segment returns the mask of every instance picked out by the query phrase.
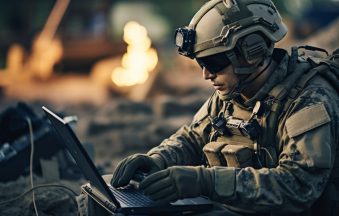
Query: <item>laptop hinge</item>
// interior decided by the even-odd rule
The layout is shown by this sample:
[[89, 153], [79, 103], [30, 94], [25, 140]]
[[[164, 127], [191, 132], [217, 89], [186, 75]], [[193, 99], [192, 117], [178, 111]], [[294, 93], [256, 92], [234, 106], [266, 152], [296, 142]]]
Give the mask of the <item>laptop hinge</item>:
[[87, 184], [81, 186], [82, 190], [87, 194], [95, 201], [108, 211], [109, 213], [114, 214], [117, 210], [117, 209], [116, 205], [109, 200], [108, 200], [106, 196], [102, 195], [99, 191], [94, 188], [93, 190], [88, 182]]

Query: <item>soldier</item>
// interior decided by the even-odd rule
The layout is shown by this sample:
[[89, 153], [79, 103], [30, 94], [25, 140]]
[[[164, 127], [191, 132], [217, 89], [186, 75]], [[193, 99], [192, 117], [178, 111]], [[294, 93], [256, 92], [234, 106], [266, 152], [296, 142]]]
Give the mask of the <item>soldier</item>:
[[[202, 69], [203, 77], [213, 85], [215, 92], [195, 115], [191, 124], [183, 126], [174, 134], [146, 154], [136, 154], [128, 157], [121, 161], [114, 172], [111, 184], [116, 187], [127, 185], [136, 171], [149, 172], [149, 176], [141, 182], [140, 188], [155, 201], [168, 202], [183, 198], [194, 197], [202, 195], [222, 204], [224, 208], [214, 212], [230, 216], [230, 211], [248, 215], [321, 215], [338, 215], [338, 170], [339, 164], [338, 133], [339, 105], [338, 94], [329, 81], [312, 70], [316, 65], [315, 60], [298, 57], [296, 48], [292, 49], [291, 57], [285, 50], [274, 48], [274, 44], [282, 39], [287, 34], [287, 29], [273, 3], [269, 0], [210, 0], [195, 14], [188, 27], [176, 29], [176, 43], [180, 54], [196, 60]], [[327, 66], [324, 70], [329, 71]]]

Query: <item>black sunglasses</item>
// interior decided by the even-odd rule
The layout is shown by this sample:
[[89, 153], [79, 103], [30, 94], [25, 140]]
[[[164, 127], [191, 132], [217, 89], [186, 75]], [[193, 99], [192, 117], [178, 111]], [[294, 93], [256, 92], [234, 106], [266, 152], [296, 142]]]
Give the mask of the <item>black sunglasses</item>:
[[231, 63], [231, 62], [227, 57], [225, 53], [223, 52], [224, 53], [220, 53], [204, 57], [198, 58], [196, 58], [196, 60], [201, 68], [206, 68], [209, 72], [214, 74], [219, 72], [230, 65]]

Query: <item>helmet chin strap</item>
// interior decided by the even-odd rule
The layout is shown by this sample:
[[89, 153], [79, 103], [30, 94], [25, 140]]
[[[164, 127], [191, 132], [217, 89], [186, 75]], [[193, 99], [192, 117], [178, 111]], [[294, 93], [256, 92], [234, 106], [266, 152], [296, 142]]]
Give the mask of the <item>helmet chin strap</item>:
[[[248, 75], [247, 77], [251, 74], [257, 71], [260, 66], [266, 59], [269, 55], [265, 55], [262, 61], [259, 61], [255, 64], [247, 66], [246, 67], [242, 66], [236, 55], [234, 51], [232, 50], [233, 51], [226, 52], [227, 57], [228, 57], [232, 64], [234, 69], [234, 73], [239, 76], [240, 75]], [[239, 80], [238, 84], [231, 89], [226, 95], [222, 95], [222, 99], [228, 101], [233, 99], [240, 95], [241, 92], [245, 85], [253, 81], [269, 67], [272, 61], [270, 60], [268, 64], [259, 72], [257, 74], [255, 77], [249, 80], [247, 79], [239, 79]], [[273, 48], [271, 46], [268, 53], [270, 54], [273, 52]]]
[[227, 94], [223, 95], [219, 94], [220, 98], [224, 101], [229, 101], [235, 98], [240, 95], [240, 93], [238, 89], [240, 85], [239, 84], [241, 83], [239, 83], [231, 89]]
[[[257, 65], [253, 65], [245, 67], [241, 67], [240, 64], [240, 63], [234, 51], [232, 50], [227, 52], [226, 53], [226, 54], [228, 58], [231, 62], [233, 66], [234, 70], [234, 73], [237, 75], [248, 75], [252, 73], [257, 69]], [[241, 81], [240, 78], [238, 84], [231, 89], [227, 94], [223, 95], [219, 94], [220, 95], [222, 100], [229, 101], [235, 98], [240, 95], [241, 89], [243, 85], [243, 81]]]

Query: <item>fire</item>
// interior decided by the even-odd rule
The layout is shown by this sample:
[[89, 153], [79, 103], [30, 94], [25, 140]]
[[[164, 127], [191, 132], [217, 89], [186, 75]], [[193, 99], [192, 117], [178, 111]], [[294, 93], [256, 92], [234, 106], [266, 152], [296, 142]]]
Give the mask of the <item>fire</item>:
[[145, 27], [132, 20], [125, 25], [124, 29], [124, 33], [123, 40], [128, 44], [127, 48], [127, 52], [123, 55], [121, 64], [122, 66], [114, 69], [111, 75], [112, 81], [118, 86], [131, 86], [144, 83], [148, 79], [150, 71], [153, 71], [157, 64], [158, 60], [157, 53], [155, 49], [151, 48], [151, 41], [147, 34], [147, 31]]

